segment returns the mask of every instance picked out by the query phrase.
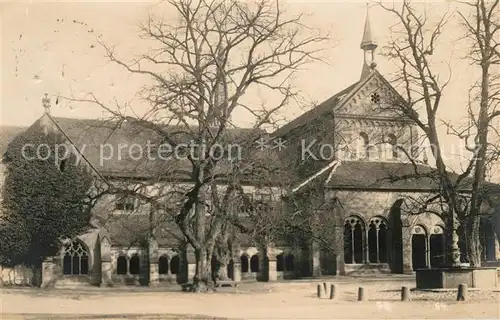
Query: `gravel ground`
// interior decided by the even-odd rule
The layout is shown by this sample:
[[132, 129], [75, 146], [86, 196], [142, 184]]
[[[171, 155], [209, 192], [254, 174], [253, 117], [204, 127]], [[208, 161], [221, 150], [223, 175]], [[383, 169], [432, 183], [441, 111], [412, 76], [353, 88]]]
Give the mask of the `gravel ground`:
[[[246, 283], [237, 288], [225, 288], [216, 293], [206, 294], [196, 294], [177, 292], [160, 288], [127, 288], [72, 290], [4, 289], [0, 291], [2, 319], [172, 319], [213, 319], [213, 317], [237, 319], [468, 319], [472, 318], [493, 319], [500, 319], [500, 290], [470, 290], [468, 302], [456, 302], [456, 291], [430, 292], [410, 291], [411, 302], [400, 302], [400, 291], [402, 286], [414, 287], [414, 280], [410, 278], [352, 278], [338, 277], [333, 279], [271, 283]], [[317, 284], [324, 282], [338, 285], [337, 300], [321, 299], [316, 298]], [[364, 287], [366, 301], [357, 302], [357, 292], [359, 285]], [[52, 314], [52, 317], [46, 318], [42, 314]]]

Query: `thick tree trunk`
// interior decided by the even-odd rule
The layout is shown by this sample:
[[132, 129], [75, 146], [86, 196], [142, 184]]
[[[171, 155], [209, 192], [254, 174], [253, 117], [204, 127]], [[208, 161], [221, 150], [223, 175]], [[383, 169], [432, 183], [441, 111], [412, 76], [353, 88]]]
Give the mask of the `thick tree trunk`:
[[196, 267], [195, 274], [193, 279], [193, 283], [192, 292], [204, 292], [213, 291], [213, 283], [211, 275], [211, 261], [210, 256], [205, 248], [195, 249], [195, 257]]
[[476, 216], [469, 219], [467, 237], [467, 244], [468, 242], [467, 250], [468, 260], [471, 266], [476, 267], [481, 267], [481, 254], [482, 250], [480, 242], [479, 231], [479, 223], [480, 217]]

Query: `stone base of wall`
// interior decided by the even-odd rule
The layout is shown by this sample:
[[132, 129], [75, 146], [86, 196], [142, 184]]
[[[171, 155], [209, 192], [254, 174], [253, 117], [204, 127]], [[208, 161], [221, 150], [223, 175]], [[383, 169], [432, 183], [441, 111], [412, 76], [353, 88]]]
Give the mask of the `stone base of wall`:
[[466, 284], [472, 288], [494, 288], [498, 287], [498, 276], [496, 268], [476, 268], [468, 267], [466, 268], [444, 268], [422, 269], [416, 270], [416, 285], [417, 289], [430, 289], [453, 288], [458, 288], [459, 284]]
[[57, 289], [66, 288], [70, 289], [72, 288], [91, 287], [90, 278], [89, 276], [61, 276], [61, 277], [55, 280], [54, 283], [54, 288], [59, 288]]

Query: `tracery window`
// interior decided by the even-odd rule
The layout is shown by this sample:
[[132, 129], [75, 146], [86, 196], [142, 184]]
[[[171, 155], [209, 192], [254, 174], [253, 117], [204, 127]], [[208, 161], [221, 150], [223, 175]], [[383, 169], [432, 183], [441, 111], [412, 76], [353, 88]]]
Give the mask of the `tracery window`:
[[64, 249], [63, 268], [63, 273], [66, 275], [87, 275], [89, 271], [89, 258], [88, 251], [80, 241], [72, 241], [65, 245]]
[[380, 217], [375, 217], [370, 220], [368, 232], [368, 258], [369, 262], [374, 263], [387, 263], [387, 222], [384, 218]]
[[365, 229], [363, 222], [359, 217], [355, 216], [350, 217], [346, 218], [344, 228], [344, 261], [348, 264], [363, 263], [363, 233]]

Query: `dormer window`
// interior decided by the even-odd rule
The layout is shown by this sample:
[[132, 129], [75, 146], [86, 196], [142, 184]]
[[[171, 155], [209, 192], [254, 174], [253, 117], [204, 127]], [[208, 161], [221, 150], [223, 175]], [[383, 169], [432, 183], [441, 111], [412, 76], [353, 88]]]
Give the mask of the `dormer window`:
[[115, 210], [126, 211], [134, 211], [134, 210], [136, 206], [136, 199], [133, 197], [121, 194], [116, 196], [115, 209]]

